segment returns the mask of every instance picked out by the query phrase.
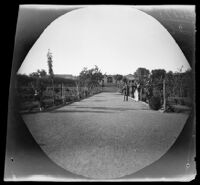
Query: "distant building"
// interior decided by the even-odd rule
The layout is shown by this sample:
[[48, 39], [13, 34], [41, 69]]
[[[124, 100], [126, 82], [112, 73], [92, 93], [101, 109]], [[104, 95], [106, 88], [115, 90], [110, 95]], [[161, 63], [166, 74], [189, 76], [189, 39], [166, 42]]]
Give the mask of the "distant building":
[[104, 83], [104, 85], [109, 84], [115, 84], [116, 82], [115, 77], [114, 79], [114, 75], [104, 75], [103, 81]]

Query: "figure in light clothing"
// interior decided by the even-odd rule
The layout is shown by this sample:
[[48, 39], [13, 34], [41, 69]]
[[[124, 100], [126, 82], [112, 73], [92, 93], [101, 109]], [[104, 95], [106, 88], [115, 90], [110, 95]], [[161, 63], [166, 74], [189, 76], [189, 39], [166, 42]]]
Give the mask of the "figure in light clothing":
[[139, 95], [138, 88], [138, 84], [137, 86], [134, 93], [134, 99], [135, 101], [139, 101]]

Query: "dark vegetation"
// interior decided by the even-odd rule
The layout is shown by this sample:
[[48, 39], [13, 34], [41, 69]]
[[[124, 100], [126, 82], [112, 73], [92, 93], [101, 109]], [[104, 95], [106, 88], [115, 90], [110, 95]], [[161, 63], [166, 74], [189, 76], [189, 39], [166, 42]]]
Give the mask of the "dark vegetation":
[[[31, 110], [41, 108], [45, 109], [47, 108], [80, 100], [93, 95], [102, 91], [103, 85], [103, 80], [104, 76], [99, 68], [96, 66], [90, 69], [84, 68], [76, 78], [66, 79], [68, 78], [60, 77], [54, 75], [52, 53], [48, 50], [47, 57], [48, 73], [44, 70], [38, 70], [28, 75], [22, 74], [16, 74], [16, 95], [19, 102], [20, 110]], [[149, 103], [150, 108], [154, 110], [160, 109], [166, 101], [166, 111], [175, 111], [174, 105], [179, 105], [192, 107], [194, 87], [193, 71], [189, 70], [183, 73], [181, 68], [178, 72], [173, 73], [172, 71], [167, 72], [163, 69], [155, 69], [150, 72], [147, 68], [139, 68], [133, 73], [134, 79], [131, 83], [138, 85], [139, 96], [139, 100]], [[117, 86], [121, 91], [124, 83], [129, 81], [125, 76], [118, 74], [114, 75]], [[132, 90], [132, 96], [134, 93]]]

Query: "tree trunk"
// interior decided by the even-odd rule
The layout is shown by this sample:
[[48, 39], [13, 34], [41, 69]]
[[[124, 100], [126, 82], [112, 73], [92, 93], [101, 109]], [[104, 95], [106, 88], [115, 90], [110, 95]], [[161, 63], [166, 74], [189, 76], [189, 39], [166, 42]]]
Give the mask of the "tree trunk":
[[60, 88], [61, 94], [61, 100], [63, 96], [62, 89], [62, 83], [60, 84], [61, 86], [61, 90]]
[[78, 83], [76, 83], [77, 95], [78, 100], [79, 98], [79, 88]]

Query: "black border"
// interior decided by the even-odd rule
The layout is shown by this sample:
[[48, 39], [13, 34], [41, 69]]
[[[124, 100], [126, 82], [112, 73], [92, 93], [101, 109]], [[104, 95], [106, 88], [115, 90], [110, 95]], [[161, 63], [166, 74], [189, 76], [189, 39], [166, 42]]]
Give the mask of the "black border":
[[[1, 92], [3, 92], [2, 98], [3, 102], [3, 105], [1, 102], [1, 107], [2, 109], [1, 114], [3, 117], [3, 122], [1, 124], [1, 136], [2, 136], [1, 140], [2, 148], [1, 146], [2, 151], [2, 155], [1, 159], [3, 159], [3, 167], [4, 165], [4, 159], [6, 144], [6, 137], [7, 123], [8, 103], [10, 83], [11, 72], [13, 56], [14, 46], [15, 40], [15, 36], [17, 21], [18, 12], [18, 8], [20, 4], [48, 4], [63, 5], [67, 2], [65, 1], [59, 3], [57, 2], [51, 3], [53, 2], [42, 3], [39, 1], [30, 2], [28, 3], [24, 1], [17, 1], [15, 2], [8, 2], [8, 5], [5, 6], [5, 10], [10, 11], [6, 13], [10, 15], [5, 17], [6, 14], [4, 14], [3, 25], [4, 25], [2, 29], [6, 33], [3, 33], [3, 37], [6, 41], [7, 42], [3, 42], [3, 48], [2, 53], [5, 57], [3, 58], [2, 65], [3, 69], [2, 70], [2, 78], [3, 88]], [[165, 3], [161, 2], [163, 3], [162, 4], [178, 4], [197, 5], [196, 1], [190, 1], [187, 3], [181, 3], [174, 1], [169, 1]], [[135, 4], [142, 5], [149, 5], [147, 4], [156, 5], [160, 5], [161, 3], [157, 2], [150, 3], [146, 3], [142, 4], [141, 2], [136, 3], [134, 0], [134, 4], [131, 3], [127, 3], [127, 5], [135, 5]], [[198, 74], [197, 70], [198, 66], [196, 63], [196, 91], [198, 92], [199, 88], [198, 83]], [[77, 3], [69, 2], [68, 5], [82, 5], [86, 3], [80, 2]], [[196, 41], [196, 59], [198, 59], [198, 45]], [[119, 4], [114, 2], [112, 3], [96, 3], [99, 4]], [[198, 8], [196, 5], [196, 11], [198, 16]], [[2, 174], [2, 180], [4, 173], [4, 169], [2, 169], [3, 173]], [[87, 2], [86, 4], [95, 4], [91, 2], [91, 3]], [[197, 20], [197, 29], [198, 27], [198, 18]], [[196, 35], [196, 39], [198, 39], [198, 35]], [[126, 4], [124, 3], [118, 3], [120, 4]], [[198, 96], [197, 98], [197, 103], [198, 101]]]

